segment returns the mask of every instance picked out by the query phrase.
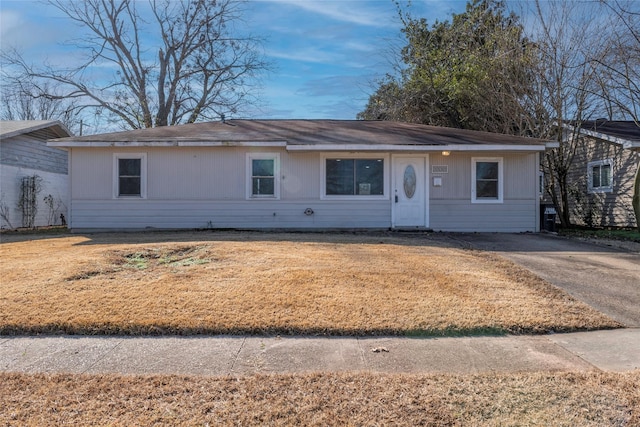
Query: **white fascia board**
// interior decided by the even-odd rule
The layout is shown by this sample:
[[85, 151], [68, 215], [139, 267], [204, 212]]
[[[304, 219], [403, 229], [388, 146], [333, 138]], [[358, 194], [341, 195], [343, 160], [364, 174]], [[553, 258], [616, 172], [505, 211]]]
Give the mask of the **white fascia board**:
[[550, 146], [540, 145], [500, 145], [496, 144], [478, 145], [473, 144], [425, 146], [409, 145], [399, 145], [383, 144], [379, 145], [359, 144], [349, 144], [345, 145], [331, 144], [325, 145], [287, 145], [287, 151], [322, 151], [375, 152], [383, 151], [386, 152], [439, 152], [443, 151], [458, 152], [481, 152], [485, 151], [489, 152], [496, 151], [515, 151], [519, 152], [524, 151], [543, 151]]
[[624, 148], [627, 149], [640, 152], [640, 141], [627, 141], [627, 142], [623, 144]]
[[226, 141], [178, 140], [171, 141], [118, 141], [114, 142], [92, 141], [67, 142], [61, 141], [48, 141], [46, 145], [54, 147], [226, 147], [286, 147], [286, 141]]

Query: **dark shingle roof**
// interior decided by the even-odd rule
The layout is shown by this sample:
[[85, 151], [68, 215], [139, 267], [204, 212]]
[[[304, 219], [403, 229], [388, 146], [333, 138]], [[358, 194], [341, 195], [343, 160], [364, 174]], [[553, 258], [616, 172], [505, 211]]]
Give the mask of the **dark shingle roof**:
[[64, 138], [54, 141], [68, 143], [70, 147], [77, 143], [120, 143], [135, 142], [140, 143], [192, 141], [232, 143], [251, 142], [284, 142], [288, 145], [326, 145], [349, 144], [384, 145], [436, 145], [481, 144], [516, 145], [544, 145], [547, 141], [537, 139], [484, 132], [397, 122], [381, 121], [338, 120], [228, 120], [224, 122], [209, 122], [135, 130], [122, 132]]
[[619, 121], [597, 120], [592, 121], [584, 121], [581, 125], [581, 129], [608, 135], [629, 141], [640, 141], [640, 128], [634, 121]]

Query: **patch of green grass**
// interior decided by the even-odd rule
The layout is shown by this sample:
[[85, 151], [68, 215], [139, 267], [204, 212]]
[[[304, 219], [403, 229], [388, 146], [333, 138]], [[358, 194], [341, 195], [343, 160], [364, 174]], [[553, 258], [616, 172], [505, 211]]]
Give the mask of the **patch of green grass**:
[[142, 270], [148, 268], [148, 258], [145, 253], [137, 252], [132, 254], [125, 256], [125, 266], [134, 268]]
[[0, 234], [7, 235], [40, 235], [63, 234], [69, 234], [70, 230], [65, 226], [41, 226], [34, 228], [27, 228], [5, 229], [0, 230]]

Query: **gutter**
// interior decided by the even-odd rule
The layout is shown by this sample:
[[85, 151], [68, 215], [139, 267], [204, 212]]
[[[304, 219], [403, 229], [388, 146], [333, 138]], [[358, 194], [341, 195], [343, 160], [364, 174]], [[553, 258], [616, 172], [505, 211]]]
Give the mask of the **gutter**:
[[541, 152], [548, 148], [556, 148], [560, 144], [556, 142], [550, 142], [543, 145], [530, 145], [478, 144], [442, 145], [402, 145], [382, 144], [378, 145], [370, 144], [330, 144], [308, 145], [287, 145], [286, 150], [292, 152], [328, 151], [371, 152], [379, 151], [392, 152], [440, 152], [444, 151], [455, 152], [481, 152], [485, 151], [489, 152], [498, 151], [529, 152]]

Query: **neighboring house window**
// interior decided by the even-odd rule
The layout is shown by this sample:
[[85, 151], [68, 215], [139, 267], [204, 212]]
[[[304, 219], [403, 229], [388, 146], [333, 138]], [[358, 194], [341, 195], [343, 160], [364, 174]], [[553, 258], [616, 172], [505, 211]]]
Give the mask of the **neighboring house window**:
[[125, 154], [114, 154], [114, 198], [125, 198], [129, 197], [136, 198], [146, 198], [146, 153], [127, 153]]
[[502, 203], [503, 199], [503, 158], [472, 158], [472, 202], [477, 203]]
[[613, 162], [611, 158], [606, 160], [589, 162], [587, 171], [588, 179], [588, 186], [589, 192], [611, 192], [613, 187], [612, 178]]
[[387, 161], [384, 156], [379, 155], [350, 157], [341, 155], [337, 156], [324, 155], [323, 160], [323, 197], [327, 198], [338, 197], [369, 198], [384, 198], [387, 179], [386, 166]]
[[247, 198], [252, 199], [261, 199], [265, 198], [272, 199], [279, 199], [279, 188], [279, 153], [249, 153], [247, 156], [247, 169], [249, 175], [247, 185]]

